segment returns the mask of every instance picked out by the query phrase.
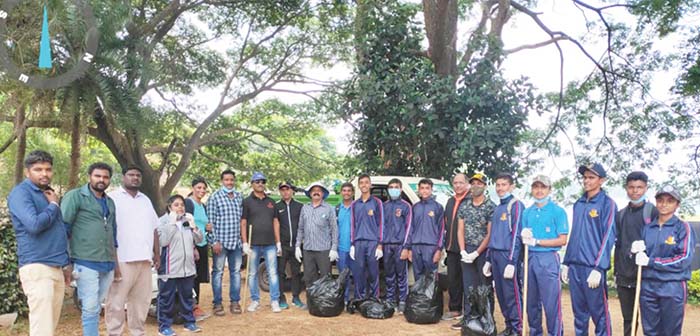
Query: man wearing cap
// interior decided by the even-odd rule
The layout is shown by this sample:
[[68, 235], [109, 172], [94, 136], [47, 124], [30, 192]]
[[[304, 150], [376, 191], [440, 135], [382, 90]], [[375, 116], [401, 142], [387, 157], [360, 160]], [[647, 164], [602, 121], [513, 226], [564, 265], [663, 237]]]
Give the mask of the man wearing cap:
[[329, 195], [329, 191], [319, 183], [313, 183], [306, 191], [306, 195], [311, 199], [311, 203], [304, 205], [301, 212], [296, 240], [296, 259], [301, 262], [303, 245], [303, 261], [305, 282], [308, 287], [321, 276], [331, 273], [331, 262], [338, 260], [338, 227], [336, 223], [335, 209], [324, 201]]
[[483, 270], [485, 276], [491, 276], [493, 266], [494, 280], [497, 299], [506, 324], [506, 329], [499, 336], [520, 335], [522, 327], [522, 314], [521, 307], [522, 303], [520, 283], [521, 278], [520, 259], [521, 246], [520, 235], [524, 204], [511, 193], [515, 187], [513, 176], [509, 173], [499, 173], [495, 179], [495, 186], [496, 192], [500, 199], [500, 203], [495, 209], [491, 219], [491, 233], [488, 245], [488, 258]]
[[402, 184], [399, 179], [393, 178], [388, 182], [388, 191], [390, 200], [384, 203], [384, 212], [385, 234], [382, 243], [385, 254], [384, 265], [386, 288], [386, 300], [393, 304], [398, 302], [397, 310], [401, 315], [405, 308], [405, 302], [408, 294], [407, 263], [410, 247], [408, 244], [409, 236], [412, 226], [412, 211], [410, 203], [401, 198], [402, 190]]
[[361, 174], [358, 179], [358, 184], [362, 196], [351, 204], [351, 238], [350, 257], [354, 260], [353, 267], [353, 279], [355, 283], [355, 299], [374, 298], [379, 298], [379, 260], [384, 256], [381, 243], [384, 231], [383, 224], [384, 219], [382, 201], [378, 198], [371, 195], [371, 180], [368, 174]]
[[[461, 204], [458, 213], [459, 222], [458, 229], [458, 242], [460, 249], [464, 297], [463, 304], [463, 319], [466, 319], [471, 311], [470, 296], [475, 294], [477, 288], [481, 286], [491, 286], [491, 278], [484, 275], [482, 271], [485, 264], [487, 247], [490, 237], [492, 215], [496, 206], [490, 199], [485, 196], [486, 182], [486, 176], [481, 173], [476, 173], [470, 179], [472, 197]], [[452, 324], [452, 328], [457, 330], [461, 329], [462, 323]]]
[[574, 204], [571, 237], [564, 259], [562, 270], [562, 281], [570, 283], [570, 292], [575, 321], [575, 335], [588, 335], [589, 319], [593, 319], [596, 335], [610, 335], [612, 331], [610, 316], [608, 309], [606, 273], [610, 266], [610, 252], [615, 240], [615, 232], [614, 222], [618, 207], [602, 188], [607, 176], [603, 167], [600, 163], [580, 166], [578, 171], [583, 177], [583, 185], [585, 192], [579, 200]]
[[644, 172], [636, 171], [629, 174], [626, 179], [625, 187], [629, 201], [628, 205], [617, 213], [615, 223], [616, 235], [614, 273], [624, 324], [624, 336], [631, 336], [634, 300], [636, 291], [637, 266], [635, 263], [634, 256], [631, 252], [631, 246], [634, 241], [641, 240], [643, 228], [658, 217], [658, 211], [653, 204], [646, 200], [648, 177]]
[[[241, 237], [243, 244], [243, 253], [249, 256], [250, 264], [248, 264], [248, 285], [251, 297], [251, 302], [247, 309], [250, 313], [259, 309], [260, 301], [257, 274], [260, 259], [264, 257], [269, 282], [272, 313], [277, 313], [281, 311], [278, 300], [280, 295], [279, 282], [277, 271], [277, 256], [281, 254], [282, 248], [280, 241], [280, 226], [277, 213], [274, 206], [274, 202], [265, 192], [266, 178], [261, 172], [254, 172], [251, 181], [253, 192], [243, 200], [243, 210], [241, 218]], [[248, 230], [252, 230], [248, 241]]]
[[631, 252], [636, 253], [635, 260], [636, 264], [643, 267], [640, 300], [642, 323], [644, 335], [681, 335], [683, 322], [687, 291], [687, 281], [691, 279], [691, 262], [693, 258], [695, 242], [695, 233], [688, 223], [680, 220], [675, 214], [681, 203], [681, 195], [673, 186], [667, 185], [656, 193], [656, 206], [659, 212], [659, 217], [644, 227], [642, 235], [643, 239], [632, 243]]
[[457, 233], [459, 224], [457, 212], [461, 204], [469, 199], [468, 193], [470, 185], [467, 182], [467, 176], [462, 173], [457, 173], [452, 180], [452, 186], [455, 194], [449, 198], [446, 204], [444, 214], [446, 229], [446, 255], [445, 262], [447, 269], [449, 299], [448, 310], [442, 317], [443, 320], [461, 319], [461, 315], [463, 297], [462, 280], [461, 259]]
[[536, 336], [543, 335], [542, 320], [542, 308], [546, 317], [547, 334], [551, 336], [563, 336], [563, 325], [561, 305], [560, 260], [558, 252], [562, 246], [566, 245], [569, 228], [567, 215], [564, 209], [553, 202], [550, 197], [551, 189], [551, 181], [547, 176], [539, 175], [533, 179], [531, 186], [531, 193], [535, 203], [523, 212], [523, 227], [521, 236], [523, 244], [528, 246], [529, 251], [528, 266], [528, 281], [527, 302], [528, 324], [530, 328], [530, 335]]
[[301, 269], [301, 264], [294, 257], [294, 247], [296, 242], [298, 226], [301, 210], [304, 205], [293, 198], [295, 188], [288, 180], [279, 184], [278, 187], [281, 197], [280, 201], [276, 203], [275, 208], [280, 224], [280, 241], [282, 245], [282, 252], [278, 259], [278, 272], [280, 287], [280, 308], [285, 309], [289, 307], [283, 289], [287, 287], [283, 284], [287, 281], [285, 274], [286, 266], [289, 263], [291, 271], [291, 285], [294, 305], [300, 308], [305, 307], [299, 297], [302, 288]]

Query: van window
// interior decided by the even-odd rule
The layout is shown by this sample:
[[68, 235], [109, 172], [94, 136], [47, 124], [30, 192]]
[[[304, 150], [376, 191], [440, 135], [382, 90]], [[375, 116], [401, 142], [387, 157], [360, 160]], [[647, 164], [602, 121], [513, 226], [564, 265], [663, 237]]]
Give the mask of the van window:
[[[448, 199], [454, 195], [454, 192], [452, 188], [449, 184], [439, 183], [433, 184], [433, 193], [435, 200], [439, 203], [444, 207], [446, 204]], [[418, 183], [409, 183], [409, 187], [420, 197], [418, 193]]]
[[[371, 195], [378, 197], [382, 202], [386, 202], [389, 201], [388, 186], [384, 185], [379, 185], [373, 184], [372, 187], [371, 191]], [[403, 192], [401, 194], [401, 198], [410, 204], [412, 204], [412, 203], [408, 196]]]

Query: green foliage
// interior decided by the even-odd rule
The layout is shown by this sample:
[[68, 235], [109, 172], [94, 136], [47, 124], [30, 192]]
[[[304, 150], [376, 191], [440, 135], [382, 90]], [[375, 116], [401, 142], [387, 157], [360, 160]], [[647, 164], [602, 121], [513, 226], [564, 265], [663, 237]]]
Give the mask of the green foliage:
[[12, 226], [9, 212], [7, 208], [3, 206], [0, 209], [0, 314], [16, 312], [23, 316], [26, 316], [28, 309], [25, 297], [20, 284], [18, 273], [17, 245], [14, 232]]
[[692, 273], [691, 279], [688, 283], [688, 302], [692, 304], [700, 304], [700, 270], [697, 270]]

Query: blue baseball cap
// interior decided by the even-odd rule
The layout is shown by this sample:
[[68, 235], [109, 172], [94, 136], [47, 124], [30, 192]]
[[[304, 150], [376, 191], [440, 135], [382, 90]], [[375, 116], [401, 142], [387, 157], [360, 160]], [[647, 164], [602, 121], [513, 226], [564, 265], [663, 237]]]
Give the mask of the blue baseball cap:
[[254, 172], [252, 176], [250, 181], [252, 182], [260, 180], [266, 181], [267, 180], [263, 173], [259, 172]]
[[594, 164], [583, 165], [579, 166], [578, 170], [579, 174], [583, 175], [585, 171], [589, 171], [601, 178], [606, 178], [607, 176], [606, 172], [602, 165], [599, 163], [592, 163]]

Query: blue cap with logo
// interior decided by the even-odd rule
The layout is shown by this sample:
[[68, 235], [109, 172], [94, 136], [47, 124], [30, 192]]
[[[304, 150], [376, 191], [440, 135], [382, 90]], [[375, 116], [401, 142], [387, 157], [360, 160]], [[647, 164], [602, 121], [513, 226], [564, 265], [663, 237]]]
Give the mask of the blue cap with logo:
[[266, 178], [263, 173], [259, 172], [254, 172], [252, 176], [250, 181], [252, 182], [260, 180], [265, 181], [266, 181]]
[[583, 165], [579, 166], [578, 170], [579, 174], [583, 175], [585, 171], [589, 171], [601, 178], [606, 178], [607, 176], [606, 172], [602, 165], [599, 163], [592, 163], [594, 164]]

